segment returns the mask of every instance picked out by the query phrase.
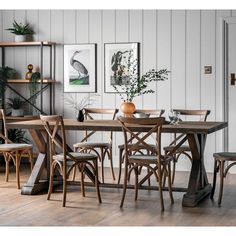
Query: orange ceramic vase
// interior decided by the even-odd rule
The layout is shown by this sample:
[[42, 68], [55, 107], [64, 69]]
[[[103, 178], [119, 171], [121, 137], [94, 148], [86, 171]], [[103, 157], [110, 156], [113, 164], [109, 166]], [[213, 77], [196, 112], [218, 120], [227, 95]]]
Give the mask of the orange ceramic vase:
[[134, 112], [136, 109], [134, 103], [130, 102], [123, 102], [120, 107], [121, 112], [122, 112], [125, 117], [131, 117]]

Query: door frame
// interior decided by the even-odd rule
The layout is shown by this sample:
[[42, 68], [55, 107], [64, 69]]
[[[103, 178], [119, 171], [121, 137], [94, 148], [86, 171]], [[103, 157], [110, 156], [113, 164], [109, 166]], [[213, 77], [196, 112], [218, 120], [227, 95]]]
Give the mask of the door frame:
[[[221, 45], [220, 43], [221, 48], [220, 52], [222, 53], [220, 58], [222, 60], [220, 64], [221, 66], [222, 72], [220, 73], [222, 78], [221, 78], [223, 89], [223, 116], [223, 120], [226, 122], [230, 121], [229, 120], [229, 106], [228, 102], [229, 98], [229, 93], [228, 89], [229, 77], [228, 64], [229, 58], [228, 52], [229, 48], [228, 41], [228, 32], [229, 24], [233, 22], [235, 22], [236, 24], [236, 17], [224, 17], [222, 18], [221, 27]], [[229, 135], [228, 128], [223, 129], [223, 145], [224, 151], [228, 151], [229, 146], [228, 143], [229, 139]]]

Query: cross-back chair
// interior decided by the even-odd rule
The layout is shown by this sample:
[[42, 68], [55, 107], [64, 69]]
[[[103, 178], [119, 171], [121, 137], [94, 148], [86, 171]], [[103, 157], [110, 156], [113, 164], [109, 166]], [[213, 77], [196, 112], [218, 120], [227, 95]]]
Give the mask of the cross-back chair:
[[[185, 134], [179, 134], [181, 135], [175, 134], [174, 133], [174, 138], [172, 142], [169, 145], [169, 146], [164, 147], [165, 154], [172, 153], [174, 159], [173, 160], [172, 180], [172, 185], [174, 182], [175, 176], [176, 164], [178, 161], [181, 155], [185, 155], [192, 163], [192, 157], [190, 153], [191, 151], [189, 146], [187, 145], [183, 145], [180, 147], [174, 152], [172, 151], [174, 150], [178, 140], [179, 140], [185, 136]], [[204, 122], [206, 121], [209, 114], [210, 114], [210, 110], [192, 110], [176, 109], [172, 109], [172, 111], [179, 115], [180, 120], [183, 120], [183, 117], [191, 117], [195, 119], [195, 121], [200, 121]]]
[[23, 153], [26, 157], [30, 158], [29, 159], [31, 166], [31, 171], [33, 167], [33, 148], [31, 144], [21, 143], [14, 143], [9, 139], [8, 138], [6, 119], [5, 113], [3, 109], [0, 109], [0, 121], [2, 118], [3, 125], [3, 129], [1, 134], [0, 132], [0, 137], [3, 141], [4, 142], [0, 144], [0, 152], [4, 157], [6, 165], [5, 175], [5, 179], [8, 183], [9, 177], [9, 164], [11, 160], [12, 160], [15, 166], [16, 172], [16, 176], [17, 188], [20, 189], [20, 164]]
[[[222, 201], [223, 191], [224, 179], [229, 171], [230, 168], [236, 165], [236, 152], [218, 152], [220, 153], [215, 153], [213, 154], [214, 158], [214, 168], [213, 181], [211, 195], [210, 197], [213, 198], [214, 196], [216, 184], [217, 173], [220, 172], [220, 186], [218, 200], [218, 205], [220, 206]], [[228, 164], [225, 166], [226, 162]]]
[[[67, 186], [69, 182], [68, 179], [71, 172], [77, 165], [81, 173], [81, 188], [82, 196], [85, 197], [84, 182], [84, 170], [87, 165], [92, 171], [94, 175], [95, 179], [95, 183], [97, 195], [99, 203], [101, 203], [101, 199], [99, 187], [98, 176], [98, 168], [97, 161], [98, 157], [93, 154], [85, 153], [69, 152], [67, 147], [65, 130], [64, 126], [64, 122], [62, 116], [56, 115], [52, 115], [48, 116], [40, 115], [41, 120], [48, 135], [49, 139], [50, 166], [50, 176], [49, 187], [48, 191], [47, 200], [50, 200], [50, 197], [53, 190], [53, 182], [54, 174], [57, 167], [62, 176], [63, 182], [63, 207], [65, 207], [66, 202]], [[61, 142], [58, 136], [59, 134], [61, 137]]]
[[[151, 117], [160, 117], [164, 114], [165, 110], [163, 109], [136, 109], [135, 113], [142, 113], [150, 115], [148, 116]], [[118, 181], [118, 185], [120, 182], [122, 169], [122, 165], [124, 162], [124, 144], [120, 144], [122, 145], [118, 145], [119, 153], [119, 164]], [[139, 145], [141, 146], [137, 147], [137, 152], [141, 152], [145, 150], [145, 147], [143, 145]], [[129, 140], [130, 145], [132, 145], [132, 141], [133, 137], [130, 137]], [[137, 134], [139, 134], [138, 132]], [[149, 183], [150, 185], [150, 182]]]
[[[161, 132], [162, 126], [165, 122], [165, 117], [151, 118], [137, 118], [119, 117], [118, 119], [121, 124], [123, 132], [124, 137], [125, 157], [124, 161], [125, 165], [124, 172], [124, 176], [123, 193], [120, 205], [121, 209], [123, 206], [127, 188], [127, 184], [129, 176], [133, 171], [135, 176], [135, 200], [137, 200], [138, 194], [138, 189], [145, 181], [149, 179], [152, 174], [156, 177], [156, 181], [158, 182], [158, 187], [160, 196], [161, 210], [164, 211], [164, 202], [162, 189], [163, 185], [163, 176], [167, 176], [168, 178], [169, 196], [170, 194], [171, 203], [173, 203], [172, 189], [171, 184], [171, 167], [170, 165], [172, 158], [167, 156], [161, 155]], [[147, 125], [148, 131], [139, 133], [132, 131], [132, 125], [137, 126]], [[142, 167], [146, 167], [149, 171], [143, 179], [139, 181], [138, 177], [142, 172]], [[140, 145], [144, 146], [148, 152], [144, 154], [135, 152]], [[132, 142], [131, 146], [129, 136], [133, 136]], [[152, 137], [154, 145], [149, 144]]]
[[[74, 151], [83, 152], [89, 152], [95, 153], [99, 158], [100, 163], [101, 161], [102, 182], [104, 183], [104, 161], [107, 155], [109, 162], [110, 160], [111, 175], [112, 173], [113, 180], [115, 180], [115, 176], [114, 171], [113, 164], [112, 149], [113, 135], [112, 131], [104, 132], [103, 133], [106, 138], [107, 139], [103, 142], [95, 142], [91, 141], [91, 137], [96, 133], [99, 133], [95, 131], [85, 131], [84, 134], [84, 138], [79, 142], [73, 145], [74, 149]], [[105, 118], [114, 120], [118, 111], [118, 109], [106, 109], [90, 108], [86, 108], [84, 109], [85, 119], [88, 120], [92, 120], [96, 119], [96, 115], [107, 116], [110, 118]]]

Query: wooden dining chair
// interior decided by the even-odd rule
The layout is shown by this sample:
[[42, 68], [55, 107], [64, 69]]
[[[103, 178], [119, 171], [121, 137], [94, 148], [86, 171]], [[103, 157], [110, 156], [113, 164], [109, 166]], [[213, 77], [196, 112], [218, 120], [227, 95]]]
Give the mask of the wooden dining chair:
[[7, 183], [9, 179], [9, 164], [11, 160], [12, 160], [16, 170], [16, 176], [17, 188], [20, 189], [20, 164], [22, 156], [23, 155], [24, 155], [29, 158], [29, 160], [31, 164], [31, 171], [33, 167], [33, 147], [31, 144], [21, 143], [13, 143], [8, 137], [8, 133], [5, 113], [3, 109], [0, 109], [0, 121], [2, 118], [3, 125], [3, 129], [1, 134], [0, 132], [0, 137], [3, 141], [4, 142], [0, 144], [0, 152], [4, 157], [6, 165], [5, 175], [5, 179]]
[[[97, 155], [87, 153], [69, 152], [67, 147], [65, 130], [62, 116], [56, 115], [52, 115], [48, 116], [40, 115], [40, 118], [48, 135], [49, 139], [50, 166], [50, 176], [47, 200], [50, 200], [50, 197], [53, 190], [53, 181], [54, 175], [56, 168], [57, 168], [62, 176], [63, 182], [63, 207], [65, 207], [66, 202], [67, 186], [69, 183], [68, 179], [71, 171], [77, 165], [81, 173], [81, 188], [82, 196], [85, 197], [84, 182], [84, 170], [87, 165], [92, 171], [94, 175], [95, 179], [95, 183], [97, 195], [99, 203], [101, 203], [101, 197], [99, 188], [98, 175]], [[61, 135], [61, 141], [58, 137], [58, 134]]]
[[[149, 118], [138, 118], [118, 117], [118, 119], [121, 124], [123, 130], [125, 151], [124, 154], [125, 158], [124, 161], [125, 165], [124, 172], [124, 176], [123, 193], [120, 205], [121, 209], [124, 203], [127, 187], [128, 178], [131, 173], [134, 172], [135, 178], [135, 200], [137, 200], [138, 194], [138, 190], [139, 186], [153, 174], [156, 178], [158, 185], [159, 192], [160, 196], [161, 210], [164, 211], [164, 202], [162, 189], [163, 183], [163, 177], [164, 175], [168, 177], [168, 186], [170, 198], [172, 204], [174, 202], [172, 193], [171, 178], [171, 168], [170, 164], [173, 157], [169, 156], [161, 155], [161, 132], [162, 126], [165, 122], [165, 117]], [[140, 133], [136, 133], [132, 131], [132, 125], [136, 126], [143, 125], [147, 125], [148, 131]], [[139, 182], [138, 177], [142, 172], [142, 167], [145, 167], [149, 169], [149, 173]], [[144, 154], [135, 152], [140, 145], [143, 145], [149, 152]], [[150, 140], [152, 137], [154, 146], [150, 144]], [[132, 142], [131, 146], [129, 136], [133, 137]]]
[[215, 153], [213, 154], [214, 160], [214, 168], [213, 181], [211, 195], [210, 194], [211, 199], [213, 199], [215, 191], [217, 174], [219, 171], [220, 175], [220, 186], [218, 200], [218, 205], [220, 206], [222, 201], [223, 191], [224, 179], [225, 179], [227, 174], [229, 171], [229, 169], [235, 165], [236, 165], [236, 152], [218, 152], [220, 153]]
[[[135, 114], [139, 113], [143, 114], [147, 114], [150, 117], [160, 117], [164, 114], [165, 110], [163, 109], [136, 109], [135, 112]], [[118, 181], [118, 185], [120, 182], [122, 169], [122, 165], [124, 162], [124, 144], [120, 144], [122, 145], [118, 145], [119, 153], [119, 164]], [[145, 151], [145, 147], [142, 145], [140, 145], [137, 149], [136, 151], [138, 152], [142, 152]], [[130, 141], [129, 139], [130, 144], [128, 145], [132, 145], [132, 141], [133, 137], [130, 137]], [[149, 183], [150, 185], [150, 182]]]
[[[112, 131], [104, 132], [102, 132], [106, 135], [106, 139], [103, 143], [103, 141], [99, 142], [95, 142], [91, 141], [92, 136], [93, 136], [99, 132], [93, 131], [85, 131], [84, 134], [84, 138], [79, 142], [73, 145], [74, 149], [74, 151], [83, 152], [95, 153], [98, 156], [101, 163], [102, 181], [104, 184], [104, 161], [107, 155], [109, 162], [110, 160], [111, 175], [112, 173], [113, 180], [115, 180], [115, 176], [114, 171], [113, 164], [112, 149], [113, 135]], [[88, 120], [94, 120], [96, 119], [95, 115], [100, 115], [100, 119], [102, 119], [106, 116], [106, 119], [110, 119], [114, 120], [119, 110], [117, 109], [104, 109], [90, 108], [86, 108], [84, 109], [85, 119]]]
[[[178, 161], [181, 155], [185, 155], [192, 163], [192, 157], [190, 153], [191, 151], [189, 146], [187, 145], [183, 145], [180, 147], [174, 152], [173, 151], [178, 140], [184, 137], [186, 135], [184, 134], [177, 135], [175, 132], [173, 141], [169, 144], [169, 146], [164, 147], [165, 154], [172, 153], [174, 159], [173, 160], [172, 180], [172, 185], [174, 182], [175, 176], [176, 164]], [[193, 117], [195, 121], [202, 121], [202, 122], [206, 121], [209, 114], [210, 114], [210, 110], [192, 110], [176, 109], [172, 109], [172, 111], [179, 115], [180, 120], [181, 120], [185, 119], [182, 117]]]

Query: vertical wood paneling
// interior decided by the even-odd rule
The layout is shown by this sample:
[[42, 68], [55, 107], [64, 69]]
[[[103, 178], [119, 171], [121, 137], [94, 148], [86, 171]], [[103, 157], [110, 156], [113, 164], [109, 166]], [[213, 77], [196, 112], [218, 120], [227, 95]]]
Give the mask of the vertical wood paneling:
[[[142, 10], [130, 10], [129, 15], [129, 42], [139, 42], [140, 43], [140, 68], [140, 74], [142, 74], [142, 55], [143, 57], [142, 50], [142, 43], [141, 44], [143, 37], [143, 33], [142, 35], [143, 29], [143, 23], [142, 25], [143, 19], [143, 14]], [[134, 98], [135, 105], [136, 103], [137, 108], [141, 108], [143, 107], [142, 100], [142, 96], [141, 96]]]
[[178, 11], [173, 11], [172, 14], [172, 73], [172, 92], [171, 90], [172, 96], [172, 107], [175, 108], [185, 108], [186, 102], [186, 82], [185, 65], [186, 61], [185, 54], [186, 54], [185, 43], [186, 38], [185, 33], [185, 11], [180, 10]]
[[186, 24], [187, 22], [186, 29], [186, 99], [186, 108], [193, 109], [200, 109], [200, 80], [201, 76], [200, 71], [200, 51], [201, 53], [200, 44], [200, 35], [201, 37], [200, 29], [201, 31], [200, 24], [200, 11], [193, 10], [195, 11], [188, 11], [186, 17]]
[[[64, 44], [75, 44], [76, 42], [76, 11], [74, 10], [64, 10], [64, 25], [63, 23], [64, 29], [63, 35], [64, 39]], [[76, 111], [70, 106], [64, 103], [64, 117], [71, 118], [75, 118], [76, 114]], [[75, 132], [71, 131], [70, 130], [70, 134], [68, 137], [68, 142], [71, 143], [75, 143], [76, 141], [76, 136]], [[72, 96], [75, 100], [76, 98], [76, 93], [70, 93], [66, 94], [65, 92], [64, 96]]]
[[[157, 48], [156, 39], [156, 11], [154, 10], [145, 10], [143, 13], [143, 41], [141, 46], [143, 55], [142, 54], [142, 58], [141, 62], [143, 65], [143, 70], [142, 75], [151, 69], [156, 69], [156, 46]], [[148, 108], [156, 108], [157, 104], [156, 86], [156, 82], [153, 82], [148, 86], [156, 92], [152, 94], [146, 94], [143, 98], [143, 107]]]
[[63, 114], [63, 107], [64, 109], [63, 102], [63, 94], [64, 96], [63, 89], [63, 45], [60, 45], [63, 44], [63, 27], [58, 27], [58, 25], [62, 26], [63, 24], [63, 12], [62, 10], [58, 10], [56, 11], [51, 11], [51, 41], [54, 42], [58, 43], [59, 45], [56, 46], [56, 59], [55, 63], [56, 68], [55, 75], [55, 80], [59, 82], [55, 84], [55, 99], [56, 103], [60, 101], [60, 106], [55, 105], [55, 113], [58, 114]]
[[[215, 35], [215, 11], [202, 11], [201, 14], [201, 109], [207, 109], [211, 110], [211, 114], [209, 116], [208, 120], [215, 120], [215, 69], [214, 71], [215, 65], [215, 42], [216, 44]], [[205, 162], [207, 170], [212, 170], [213, 168], [212, 154], [215, 149], [215, 134], [211, 134], [208, 139], [205, 151]], [[208, 75], [204, 74], [204, 66], [209, 65], [213, 68], [212, 74]]]
[[[115, 42], [115, 24], [116, 26], [115, 19], [115, 11], [113, 10], [104, 10], [102, 16], [102, 35], [103, 43], [110, 43]], [[112, 93], [104, 93], [103, 96], [103, 107], [106, 108], [111, 107], [115, 107], [116, 105], [116, 98], [114, 94]], [[102, 69], [102, 75], [104, 80], [104, 48], [103, 51], [101, 58], [103, 64]], [[104, 85], [103, 87], [103, 92], [104, 90]]]
[[[164, 81], [159, 81], [157, 84], [157, 107], [160, 109], [165, 109], [165, 110], [164, 116], [168, 118], [168, 114], [171, 107], [171, 90], [172, 78], [171, 55], [172, 51], [171, 42], [171, 30], [172, 32], [171, 11], [169, 10], [158, 10], [157, 13], [157, 20], [156, 18], [157, 23], [156, 28], [157, 28], [156, 33], [157, 31], [157, 46], [156, 50], [157, 58], [157, 70], [163, 69], [167, 69], [170, 72], [168, 76], [168, 80]], [[162, 138], [162, 145], [165, 146], [169, 145], [170, 141], [170, 136], [169, 134], [165, 134]]]

